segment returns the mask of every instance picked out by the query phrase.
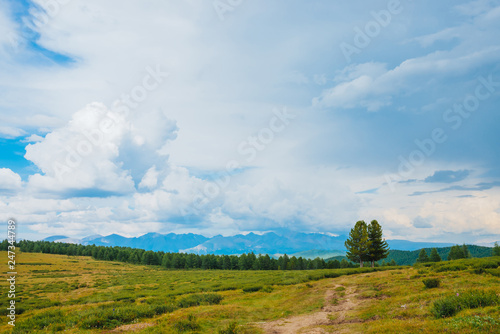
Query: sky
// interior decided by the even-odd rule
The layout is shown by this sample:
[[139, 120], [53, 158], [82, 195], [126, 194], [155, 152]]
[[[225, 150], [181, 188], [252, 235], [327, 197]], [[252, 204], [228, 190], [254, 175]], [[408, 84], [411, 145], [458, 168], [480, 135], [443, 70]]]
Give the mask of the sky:
[[0, 220], [17, 219], [19, 238], [36, 240], [56, 234], [74, 238], [115, 233], [131, 237], [151, 232], [199, 233], [207, 236], [284, 230], [346, 234], [357, 220], [379, 220], [387, 239], [486, 244], [500, 240], [500, 39], [500, 0], [397, 1], [302, 1], [188, 0], [184, 1], [74, 0], [0, 0]]

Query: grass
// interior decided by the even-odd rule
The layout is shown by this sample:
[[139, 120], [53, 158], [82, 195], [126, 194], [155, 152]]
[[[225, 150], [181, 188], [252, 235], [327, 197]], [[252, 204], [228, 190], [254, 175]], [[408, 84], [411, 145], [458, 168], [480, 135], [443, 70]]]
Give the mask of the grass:
[[[500, 306], [498, 302], [500, 279], [498, 274], [500, 258], [468, 259], [413, 267], [403, 267], [319, 270], [315, 271], [262, 271], [166, 270], [159, 267], [134, 265], [91, 260], [86, 257], [72, 257], [61, 255], [20, 253], [16, 286], [16, 306], [19, 310], [14, 331], [8, 325], [4, 314], [0, 327], [1, 333], [52, 333], [62, 331], [69, 333], [100, 333], [126, 324], [130, 325], [148, 323], [150, 327], [139, 328], [136, 333], [261, 333], [257, 323], [319, 311], [323, 306], [342, 307], [349, 301], [357, 306], [342, 316], [329, 314], [331, 324], [322, 326], [326, 330], [353, 333], [435, 333], [441, 331], [455, 333], [499, 333]], [[440, 303], [451, 303], [452, 312], [446, 317], [437, 317], [433, 310]], [[0, 283], [0, 310], [7, 307], [7, 281]], [[422, 279], [439, 279], [440, 286], [430, 289], [422, 284]], [[332, 289], [333, 297], [326, 299], [325, 292]], [[7, 252], [0, 252], [5, 258]]]

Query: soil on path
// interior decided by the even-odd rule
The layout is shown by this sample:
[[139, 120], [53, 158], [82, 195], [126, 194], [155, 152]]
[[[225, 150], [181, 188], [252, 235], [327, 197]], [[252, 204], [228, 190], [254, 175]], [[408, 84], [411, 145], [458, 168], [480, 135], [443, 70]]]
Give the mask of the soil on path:
[[320, 311], [305, 315], [294, 316], [260, 324], [264, 332], [268, 334], [296, 334], [300, 333], [315, 334], [328, 333], [321, 326], [329, 325], [329, 326], [355, 322], [357, 321], [352, 319], [347, 319], [347, 313], [359, 306], [360, 300], [356, 298], [357, 295], [355, 287], [347, 287], [344, 291], [346, 295], [338, 299], [337, 303], [332, 303], [332, 299], [336, 297], [337, 293], [334, 289], [342, 285], [336, 285], [328, 288], [325, 295], [325, 305]]

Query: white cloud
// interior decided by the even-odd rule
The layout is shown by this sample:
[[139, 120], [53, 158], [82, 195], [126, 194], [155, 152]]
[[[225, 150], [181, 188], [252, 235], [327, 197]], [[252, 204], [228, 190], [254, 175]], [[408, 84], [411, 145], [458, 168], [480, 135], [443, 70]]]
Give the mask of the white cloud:
[[[54, 130], [45, 136], [41, 141], [27, 146], [25, 158], [36, 164], [44, 174], [30, 175], [29, 182], [30, 187], [42, 192], [59, 192], [83, 190], [100, 191], [115, 193], [132, 193], [135, 189], [133, 178], [136, 174], [139, 181], [153, 164], [164, 162], [166, 158], [157, 152], [169, 139], [175, 138], [176, 125], [168, 120], [161, 112], [147, 113], [145, 119], [136, 120], [136, 116], [127, 111], [109, 110], [101, 103], [92, 103], [74, 114], [71, 120], [64, 126]], [[140, 153], [141, 159], [135, 159]]]
[[18, 174], [7, 168], [0, 168], [0, 189], [5, 190], [19, 190], [22, 186], [22, 182], [21, 178]]
[[139, 185], [140, 188], [147, 188], [151, 189], [156, 187], [158, 182], [158, 177], [159, 173], [156, 169], [156, 166], [152, 166], [146, 173], [142, 179]]
[[0, 137], [7, 138], [15, 138], [20, 137], [26, 134], [27, 133], [23, 130], [19, 128], [8, 127], [4, 126], [0, 126]]
[[[393, 194], [380, 184], [385, 181], [377, 166], [381, 162], [368, 160], [339, 171], [337, 167], [351, 164], [345, 157], [361, 147], [371, 150], [388, 143], [377, 140], [389, 135], [388, 127], [374, 127], [382, 135], [347, 141], [343, 134], [356, 132], [365, 120], [308, 110], [313, 95], [316, 106], [340, 109], [366, 108], [369, 112], [391, 107], [399, 98], [422, 92], [436, 91], [438, 97], [431, 101], [407, 100], [407, 110], [421, 102], [429, 112], [454, 99], [441, 93], [444, 89], [456, 90], [473, 78], [479, 66], [496, 65], [499, 59], [497, 13], [489, 1], [479, 1], [450, 10], [474, 17], [455, 27], [456, 18], [415, 3], [400, 15], [357, 56], [361, 64], [346, 66], [337, 46], [344, 36], [352, 37], [352, 28], [364, 14], [347, 3], [300, 4], [276, 3], [252, 2], [238, 8], [222, 23], [208, 1], [158, 2], [146, 7], [143, 2], [125, 1], [72, 0], [60, 8], [47, 24], [37, 27], [39, 46], [73, 57], [76, 62], [60, 66], [20, 43], [13, 54], [11, 41], [21, 41], [16, 23], [2, 10], [0, 20], [1, 30], [14, 33], [0, 36], [0, 44], [9, 57], [0, 57], [2, 95], [0, 106], [1, 131], [11, 137], [29, 135], [26, 157], [42, 170], [23, 185], [18, 174], [2, 172], [16, 196], [5, 196], [0, 203], [1, 215], [17, 212], [21, 220], [33, 222], [32, 229], [37, 233], [81, 235], [117, 232], [132, 235], [153, 231], [204, 231], [209, 234], [242, 230], [266, 230], [283, 226], [306, 230], [343, 231], [360, 218], [379, 218], [389, 235], [425, 239], [452, 230], [454, 205], [464, 204], [462, 227], [471, 222], [474, 210], [481, 210], [479, 224], [491, 233], [497, 209], [487, 199], [483, 208], [480, 201], [452, 200], [423, 210], [440, 195], [407, 196], [413, 192], [435, 190], [432, 185], [408, 184]], [[268, 125], [274, 107], [285, 105], [301, 114], [248, 166], [238, 153], [238, 144]], [[148, 66], [153, 68], [158, 64], [172, 75], [127, 114], [106, 107], [141, 84]], [[209, 177], [223, 171], [228, 160], [243, 160], [243, 172], [233, 175], [228, 185], [217, 191]], [[101, 119], [112, 117], [115, 126], [101, 137], [93, 137]], [[426, 171], [416, 171], [416, 179], [436, 170], [470, 168], [462, 166], [433, 166], [429, 160]], [[417, 216], [428, 220], [435, 228], [416, 229], [413, 224]], [[416, 27], [411, 14], [427, 15], [429, 25]], [[197, 202], [208, 190], [217, 193], [207, 204], [197, 208]], [[209, 176], [197, 177], [188, 171], [200, 170]], [[358, 194], [354, 193], [381, 187], [376, 193]], [[431, 210], [441, 210], [444, 215], [431, 215]], [[87, 155], [84, 142], [92, 143]], [[370, 114], [370, 127], [377, 115]], [[81, 160], [73, 155], [80, 149]], [[322, 159], [310, 158], [313, 152]], [[396, 138], [403, 142], [414, 138]]]

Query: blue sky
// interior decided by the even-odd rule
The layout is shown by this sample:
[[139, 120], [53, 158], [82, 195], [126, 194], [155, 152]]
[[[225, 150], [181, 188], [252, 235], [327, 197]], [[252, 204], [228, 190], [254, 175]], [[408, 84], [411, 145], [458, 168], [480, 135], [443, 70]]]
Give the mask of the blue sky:
[[0, 1], [0, 71], [0, 219], [18, 218], [23, 238], [38, 239], [55, 234], [73, 237], [117, 233], [131, 237], [150, 232], [193, 232], [207, 235], [284, 230], [346, 233], [357, 220], [379, 220], [387, 238], [423, 241], [490, 243], [500, 239], [499, 103], [500, 99], [500, 1], [377, 1], [349, 3], [330, 1], [243, 1], [236, 5], [226, 1], [105, 1]]

